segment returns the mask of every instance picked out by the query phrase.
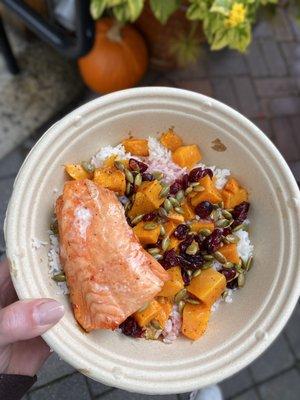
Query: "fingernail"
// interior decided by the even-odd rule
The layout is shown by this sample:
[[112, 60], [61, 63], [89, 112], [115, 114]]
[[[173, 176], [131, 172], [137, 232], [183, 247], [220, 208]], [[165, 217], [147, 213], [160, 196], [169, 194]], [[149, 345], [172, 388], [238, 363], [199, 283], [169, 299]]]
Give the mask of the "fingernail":
[[33, 315], [35, 320], [37, 324], [41, 326], [43, 325], [47, 325], [56, 323], [61, 319], [64, 314], [64, 309], [63, 305], [54, 300], [49, 300], [36, 306]]

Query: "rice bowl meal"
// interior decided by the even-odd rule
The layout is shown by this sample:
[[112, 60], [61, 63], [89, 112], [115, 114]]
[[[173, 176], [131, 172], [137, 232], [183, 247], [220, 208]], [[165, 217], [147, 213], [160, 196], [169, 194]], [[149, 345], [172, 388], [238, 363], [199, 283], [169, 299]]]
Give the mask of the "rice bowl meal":
[[[88, 160], [65, 165], [67, 180], [62, 194], [56, 201], [54, 219], [49, 232], [50, 240], [49, 260], [50, 274], [62, 293], [69, 295], [75, 317], [80, 326], [88, 332], [98, 329], [112, 329], [131, 337], [155, 340], [171, 343], [180, 335], [192, 340], [198, 340], [207, 330], [211, 313], [216, 311], [221, 303], [226, 306], [233, 301], [235, 291], [243, 287], [253, 259], [253, 246], [250, 241], [248, 212], [250, 206], [247, 189], [234, 176], [234, 171], [204, 164], [205, 158], [198, 145], [185, 143], [171, 127], [158, 138], [129, 137], [116, 146], [104, 146]], [[220, 140], [217, 145], [222, 147]]]

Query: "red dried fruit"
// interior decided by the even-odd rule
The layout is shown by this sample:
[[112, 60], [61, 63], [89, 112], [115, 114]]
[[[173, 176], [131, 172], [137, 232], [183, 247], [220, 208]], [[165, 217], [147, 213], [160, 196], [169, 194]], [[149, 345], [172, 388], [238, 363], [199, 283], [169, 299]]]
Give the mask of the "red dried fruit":
[[236, 278], [231, 281], [229, 283], [228, 281], [226, 287], [230, 289], [234, 289], [238, 287], [238, 279]]
[[202, 243], [203, 248], [209, 253], [213, 253], [218, 250], [221, 244], [222, 233], [222, 229], [217, 228], [207, 237], [205, 239]]
[[187, 248], [192, 242], [194, 238], [194, 235], [187, 235], [186, 239], [181, 242], [180, 243], [178, 247], [179, 249], [179, 253], [182, 254], [180, 255], [185, 254]]
[[178, 260], [179, 264], [182, 269], [186, 269], [188, 270], [195, 271], [200, 268], [203, 264], [204, 263], [204, 259], [201, 253], [199, 253], [195, 255], [189, 255], [185, 253], [178, 256]]
[[175, 194], [180, 190], [182, 189], [182, 184], [180, 180], [175, 180], [173, 184], [171, 184], [170, 189], [170, 194], [174, 195]]
[[205, 169], [198, 167], [199, 168], [194, 168], [194, 169], [190, 171], [189, 176], [188, 178], [190, 182], [197, 182], [202, 178], [207, 175], [209, 175], [212, 180], [213, 174], [213, 173], [211, 169], [205, 168]]
[[190, 229], [188, 225], [182, 224], [181, 224], [177, 226], [173, 234], [175, 238], [176, 238], [180, 240], [184, 240], [187, 236], [189, 232]]
[[207, 201], [202, 201], [204, 202], [200, 202], [195, 208], [195, 213], [202, 219], [206, 219], [210, 215], [213, 210], [213, 204]]
[[250, 204], [249, 203], [245, 201], [234, 207], [232, 214], [234, 221], [232, 225], [234, 227], [243, 223], [247, 217], [250, 206]]
[[164, 253], [164, 256], [160, 263], [165, 269], [169, 269], [170, 268], [178, 265], [178, 256], [175, 251], [174, 249], [170, 250], [169, 250]]
[[189, 181], [189, 176], [188, 174], [184, 174], [181, 179], [182, 185], [182, 189], [184, 190], [188, 187]]
[[223, 274], [225, 277], [227, 282], [231, 281], [232, 280], [233, 280], [236, 275], [236, 271], [235, 268], [228, 268], [224, 269], [224, 268], [219, 271], [219, 272]]
[[154, 178], [152, 174], [150, 173], [144, 172], [146, 173], [142, 173], [142, 180], [145, 181], [152, 181]]
[[148, 165], [142, 162], [132, 158], [129, 161], [129, 168], [133, 171], [138, 171], [142, 173], [146, 171], [148, 169]]
[[122, 333], [126, 335], [126, 336], [130, 336], [135, 338], [139, 338], [142, 336], [143, 332], [142, 328], [138, 325], [135, 319], [131, 316], [129, 316], [124, 322], [119, 325], [120, 330], [121, 328]]
[[185, 285], [189, 285], [191, 281], [191, 278], [185, 269], [181, 269], [181, 273], [183, 281]]
[[147, 214], [145, 214], [142, 219], [142, 220], [146, 222], [146, 221], [150, 221], [154, 220], [157, 216], [157, 212], [155, 211], [152, 212]]
[[232, 233], [232, 231], [231, 227], [225, 227], [227, 228], [223, 228], [222, 234], [224, 235], [222, 236], [226, 236]]

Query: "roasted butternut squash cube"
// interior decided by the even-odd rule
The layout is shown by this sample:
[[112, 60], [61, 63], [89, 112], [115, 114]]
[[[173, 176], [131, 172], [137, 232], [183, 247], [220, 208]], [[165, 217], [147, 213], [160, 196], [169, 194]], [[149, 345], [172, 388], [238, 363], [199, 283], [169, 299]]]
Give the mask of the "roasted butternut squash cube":
[[181, 206], [184, 212], [183, 216], [185, 221], [189, 221], [195, 218], [195, 213], [193, 209], [187, 200]]
[[143, 222], [138, 223], [133, 229], [134, 232], [142, 245], [152, 244], [156, 243], [158, 239], [160, 234], [160, 230], [159, 226], [151, 230], [148, 230], [144, 229], [145, 222], [141, 221]]
[[222, 247], [217, 250], [225, 257], [226, 257], [227, 261], [237, 264], [238, 264], [240, 260], [237, 249], [237, 244], [233, 243], [232, 244], [230, 243], [231, 244], [226, 244], [222, 246]]
[[204, 303], [210, 307], [221, 295], [224, 291], [226, 287], [226, 280], [223, 274], [218, 272], [212, 268], [201, 271], [201, 274], [193, 278], [190, 284], [187, 288], [188, 292], [189, 292], [195, 296]]
[[65, 170], [69, 176], [75, 180], [87, 179], [91, 179], [92, 178], [92, 174], [90, 174], [86, 171], [84, 169], [80, 164], [66, 164], [65, 166]]
[[224, 203], [225, 208], [233, 208], [237, 205], [244, 201], [248, 201], [248, 195], [246, 190], [240, 186], [236, 179], [232, 178], [230, 178], [221, 192]]
[[159, 292], [158, 296], [168, 297], [172, 297], [176, 295], [184, 286], [184, 283], [182, 278], [181, 271], [179, 267], [173, 267], [167, 270], [167, 271], [170, 277], [170, 280], [166, 281], [161, 291], [162, 292]]
[[159, 182], [155, 180], [156, 181], [146, 182], [142, 183], [139, 188], [137, 193], [135, 195], [135, 199], [131, 208], [128, 213], [129, 217], [132, 218], [138, 215], [142, 214], [146, 214], [151, 212], [157, 209], [163, 203], [164, 199], [159, 197], [162, 188]]
[[106, 188], [118, 193], [118, 194], [123, 195], [125, 192], [126, 186], [126, 182], [125, 175], [122, 171], [118, 170], [114, 167], [103, 167], [105, 168], [100, 168], [95, 170], [94, 175], [94, 182], [98, 185]]
[[182, 146], [183, 142], [181, 138], [175, 133], [173, 129], [170, 129], [166, 132], [162, 133], [160, 140], [161, 144], [167, 148], [172, 151], [174, 151], [181, 146]]
[[148, 156], [149, 154], [148, 146], [148, 142], [146, 139], [138, 138], [128, 138], [130, 139], [125, 139], [122, 143], [126, 151], [126, 152], [130, 152], [132, 155], [143, 156]]
[[199, 147], [195, 144], [191, 145], [181, 146], [174, 151], [172, 156], [174, 163], [178, 164], [182, 168], [186, 167], [186, 168], [190, 169], [197, 163], [201, 160], [202, 156]]
[[135, 312], [133, 315], [140, 327], [144, 327], [148, 325], [152, 319], [154, 319], [158, 313], [161, 311], [161, 307], [157, 300], [152, 300], [149, 304], [144, 310]]
[[212, 232], [214, 229], [214, 222], [206, 220], [200, 220], [198, 221], [196, 220], [192, 222], [190, 226], [191, 231], [198, 233], [203, 229], [208, 229]]
[[117, 155], [112, 155], [108, 157], [104, 160], [102, 167], [114, 167], [114, 162], [116, 161], [117, 157]]
[[208, 201], [212, 203], [218, 203], [222, 201], [222, 197], [221, 195], [210, 178], [209, 175], [205, 176], [199, 180], [200, 185], [204, 187], [206, 189], [203, 191], [198, 193], [193, 197], [190, 199], [192, 206], [196, 207], [199, 203], [204, 201]]
[[174, 212], [169, 212], [168, 216], [168, 220], [172, 221], [178, 225], [179, 224], [184, 222], [184, 216], [181, 214]]
[[161, 309], [154, 319], [161, 327], [162, 328], [164, 328], [169, 317], [171, 313], [173, 305], [169, 298], [163, 297], [158, 297], [157, 300], [159, 303], [161, 307]]
[[205, 332], [207, 327], [210, 316], [210, 307], [204, 304], [200, 304], [196, 305], [187, 303], [183, 310], [182, 332], [186, 337], [190, 339], [195, 340], [199, 339]]
[[176, 251], [180, 242], [180, 240], [176, 238], [173, 235], [170, 239], [170, 243], [168, 249], [169, 250], [174, 249]]
[[170, 220], [168, 221], [164, 224], [164, 227], [166, 231], [166, 235], [170, 237], [173, 233], [178, 225], [178, 223], [173, 222], [175, 221]]

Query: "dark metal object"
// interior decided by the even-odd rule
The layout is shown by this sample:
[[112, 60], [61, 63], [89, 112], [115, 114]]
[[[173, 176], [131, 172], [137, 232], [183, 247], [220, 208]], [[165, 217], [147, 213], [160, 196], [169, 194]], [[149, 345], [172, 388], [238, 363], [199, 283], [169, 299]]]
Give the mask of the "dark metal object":
[[13, 53], [3, 25], [3, 23], [0, 15], [0, 51], [3, 55], [9, 71], [13, 74], [18, 74], [20, 71], [19, 67]]
[[94, 24], [90, 15], [89, 8], [89, 0], [75, 0], [76, 13], [75, 30], [74, 35], [72, 35], [65, 30], [56, 25], [52, 25], [30, 7], [21, 0], [0, 0], [8, 8], [12, 11], [33, 31], [42, 39], [57, 49], [64, 56], [75, 59], [84, 55], [89, 51], [92, 46], [94, 37]]

